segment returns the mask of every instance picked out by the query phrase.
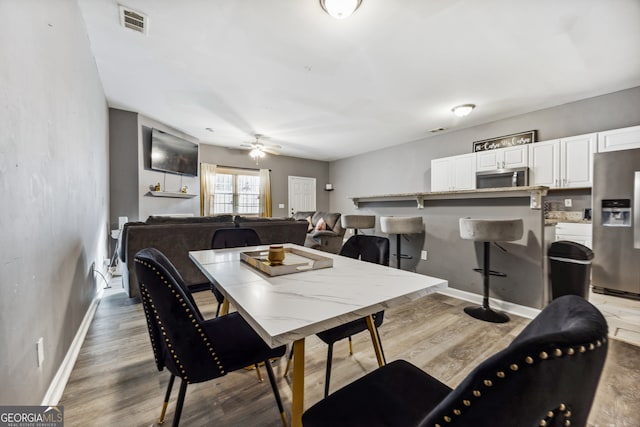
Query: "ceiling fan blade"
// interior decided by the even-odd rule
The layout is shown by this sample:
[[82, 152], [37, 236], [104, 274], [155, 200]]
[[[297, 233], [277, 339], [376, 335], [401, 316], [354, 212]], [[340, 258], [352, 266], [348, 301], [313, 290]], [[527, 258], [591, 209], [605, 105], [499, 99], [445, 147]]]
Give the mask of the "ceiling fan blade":
[[265, 145], [264, 148], [269, 149], [282, 149], [282, 146], [275, 144], [271, 144], [269, 145]]
[[244, 144], [240, 144], [240, 147], [247, 148], [245, 149], [250, 149], [255, 148], [255, 145], [254, 144], [246, 143], [242, 143]]
[[280, 153], [274, 150], [269, 147], [269, 148], [266, 147], [261, 150], [263, 151], [270, 154], [275, 155], [279, 155]]

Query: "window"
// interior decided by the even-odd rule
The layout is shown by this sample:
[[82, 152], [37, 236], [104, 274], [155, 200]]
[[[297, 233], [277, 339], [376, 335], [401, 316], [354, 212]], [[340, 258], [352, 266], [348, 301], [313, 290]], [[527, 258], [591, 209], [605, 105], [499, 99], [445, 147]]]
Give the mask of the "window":
[[215, 192], [212, 203], [214, 214], [240, 214], [259, 215], [259, 203], [260, 181], [259, 171], [225, 168], [218, 168], [215, 177]]

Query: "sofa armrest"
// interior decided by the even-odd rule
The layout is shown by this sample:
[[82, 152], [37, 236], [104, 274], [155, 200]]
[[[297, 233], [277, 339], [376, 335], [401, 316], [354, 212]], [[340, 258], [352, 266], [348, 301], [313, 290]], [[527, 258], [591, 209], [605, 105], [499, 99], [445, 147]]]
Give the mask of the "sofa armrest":
[[326, 230], [321, 230], [319, 231], [313, 231], [309, 234], [313, 237], [320, 237], [324, 236], [333, 237], [338, 237], [341, 235], [334, 231]]

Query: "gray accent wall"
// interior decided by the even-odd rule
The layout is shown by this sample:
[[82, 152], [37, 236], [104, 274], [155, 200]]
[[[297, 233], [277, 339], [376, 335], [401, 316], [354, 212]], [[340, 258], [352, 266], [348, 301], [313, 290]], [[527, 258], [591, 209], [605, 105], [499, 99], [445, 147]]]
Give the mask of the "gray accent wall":
[[[423, 216], [427, 228], [424, 235], [410, 236], [403, 240], [409, 254], [415, 258], [402, 266], [407, 269], [448, 279], [450, 287], [477, 293], [482, 292], [480, 275], [447, 274], [442, 267], [446, 263], [454, 268], [469, 270], [479, 264], [478, 250], [470, 251], [472, 243], [460, 247], [459, 236], [455, 231], [455, 221], [436, 208], [420, 210], [415, 207], [415, 203], [374, 203], [364, 204], [357, 210], [348, 197], [430, 191], [431, 159], [473, 152], [471, 142], [529, 130], [537, 130], [539, 141], [631, 126], [640, 124], [640, 87], [630, 89], [509, 118], [482, 125], [432, 136], [419, 141], [404, 144], [332, 162], [330, 166], [330, 177], [335, 189], [330, 196], [330, 210], [348, 214]], [[540, 307], [540, 292], [530, 294], [519, 290], [504, 289], [498, 296], [512, 302], [532, 307]], [[541, 241], [543, 230], [538, 231], [528, 240], [526, 251], [534, 252], [546, 250]], [[460, 216], [486, 216], [492, 213], [469, 202], [469, 209], [460, 209]], [[590, 196], [574, 195], [580, 199], [575, 209], [588, 208]], [[511, 208], [496, 201], [491, 201], [502, 215], [508, 215]], [[420, 259], [420, 250], [428, 251], [428, 259], [424, 261]], [[368, 235], [374, 232], [381, 235], [378, 218], [376, 231], [365, 231]]]
[[[6, 17], [0, 27], [0, 202], [0, 381], [0, 404], [40, 404], [98, 290], [106, 284], [90, 270], [93, 263], [100, 269], [107, 254], [108, 198], [108, 150], [107, 105], [80, 11], [75, 1], [33, 1], [3, 0], [0, 4], [0, 16]], [[41, 368], [37, 364], [36, 341], [44, 337], [44, 362]]]

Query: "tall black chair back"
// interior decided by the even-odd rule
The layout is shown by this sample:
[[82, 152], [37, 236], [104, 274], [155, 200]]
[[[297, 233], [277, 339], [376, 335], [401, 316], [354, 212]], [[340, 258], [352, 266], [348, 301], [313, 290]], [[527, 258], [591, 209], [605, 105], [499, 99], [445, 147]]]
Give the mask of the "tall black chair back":
[[579, 296], [567, 295], [552, 302], [518, 335], [508, 347], [480, 364], [453, 390], [406, 361], [395, 361], [365, 376], [331, 395], [308, 410], [303, 417], [304, 427], [325, 426], [461, 426], [494, 427], [529, 426], [585, 426], [605, 361], [608, 347], [607, 326], [605, 319], [595, 307]]
[[[258, 246], [262, 244], [256, 230], [249, 228], [235, 227], [233, 228], [225, 228], [216, 230], [212, 236], [211, 249], [220, 249], [250, 246]], [[220, 313], [221, 306], [224, 300], [224, 297], [220, 291], [216, 288], [214, 283], [209, 284], [213, 293], [218, 303], [216, 314], [217, 317]]]
[[376, 236], [372, 236], [359, 234], [351, 237], [343, 245], [339, 253], [341, 255], [365, 261], [379, 264], [389, 266], [390, 243], [388, 238]]
[[[340, 251], [340, 255], [362, 260], [363, 261], [389, 266], [390, 243], [388, 238], [375, 236], [363, 235], [354, 235], [347, 240]], [[329, 394], [333, 349], [334, 343], [348, 337], [350, 354], [353, 354], [352, 339], [352, 335], [369, 330], [365, 319], [361, 318], [316, 334], [320, 339], [328, 345], [324, 395], [325, 397]], [[384, 317], [384, 310], [373, 314], [373, 323], [376, 330], [376, 335], [379, 336], [377, 329], [383, 323]], [[383, 360], [384, 360], [384, 353], [380, 340], [378, 339]]]
[[144, 309], [157, 367], [161, 371], [165, 366], [172, 375], [165, 399], [165, 409], [169, 398], [174, 377], [180, 377], [182, 381], [174, 418], [174, 426], [178, 425], [186, 390], [188, 384], [206, 381], [223, 376], [229, 372], [265, 361], [276, 399], [282, 415], [283, 409], [268, 358], [281, 357], [285, 351], [284, 345], [275, 349], [270, 349], [237, 312], [209, 320], [204, 320], [189, 291], [178, 272], [167, 258], [158, 249], [148, 248], [140, 251], [135, 255], [136, 271], [139, 282]]
[[211, 246], [212, 249], [219, 249], [249, 246], [258, 246], [262, 244], [256, 230], [249, 228], [235, 227], [237, 228], [225, 228], [216, 230], [213, 235]]

